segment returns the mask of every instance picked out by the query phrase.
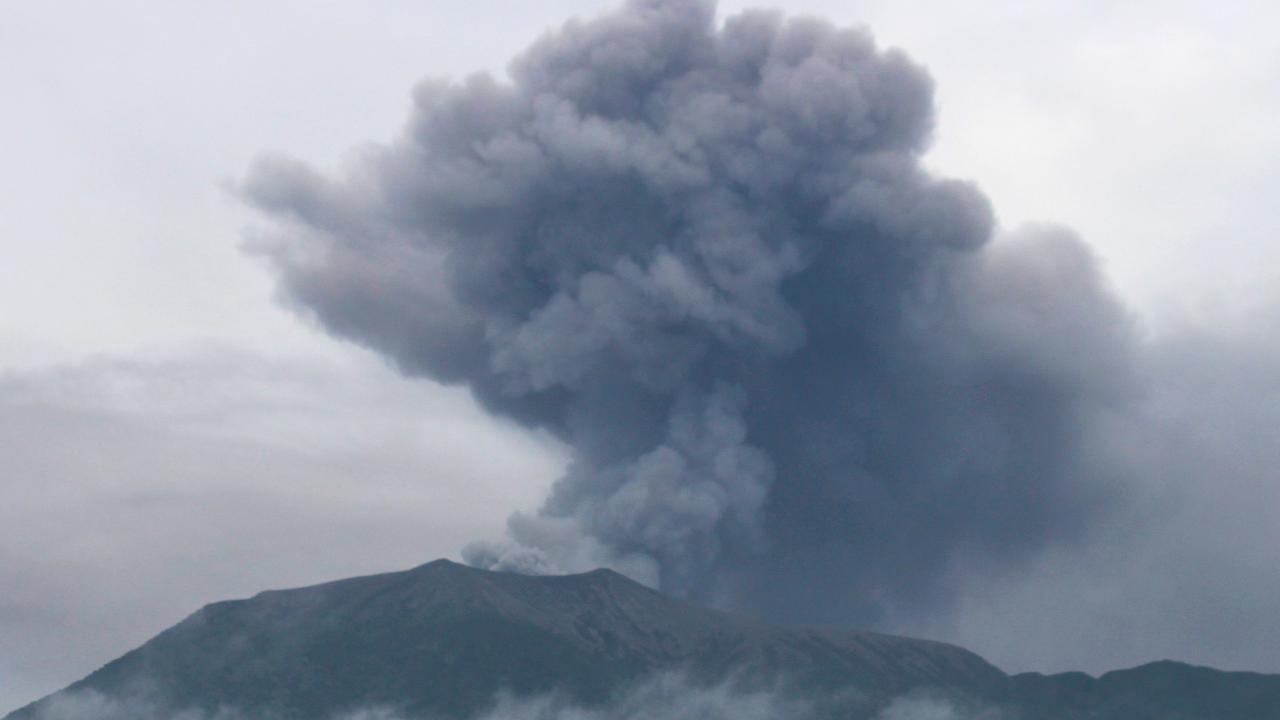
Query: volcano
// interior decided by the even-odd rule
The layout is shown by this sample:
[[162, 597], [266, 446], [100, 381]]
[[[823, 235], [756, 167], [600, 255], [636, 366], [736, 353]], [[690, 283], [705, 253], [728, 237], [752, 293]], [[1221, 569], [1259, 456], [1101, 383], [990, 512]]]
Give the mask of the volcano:
[[5, 720], [55, 720], [68, 699], [87, 696], [101, 700], [75, 717], [116, 718], [136, 698], [145, 697], [147, 712], [162, 717], [233, 717], [305, 720], [347, 717], [377, 707], [402, 718], [467, 718], [480, 716], [500, 697], [558, 697], [606, 717], [611, 703], [633, 686], [659, 674], [679, 674], [692, 687], [731, 687], [733, 692], [771, 692], [802, 700], [814, 718], [874, 718], [897, 699], [914, 696], [937, 698], [954, 708], [981, 708], [1030, 720], [1123, 719], [1256, 720], [1280, 717], [1280, 676], [1222, 672], [1165, 661], [1096, 678], [1082, 674], [1009, 676], [974, 653], [950, 644], [865, 632], [784, 627], [671, 599], [610, 570], [563, 576], [531, 576], [482, 570], [441, 560], [406, 571], [348, 579], [304, 588], [263, 592], [249, 599], [214, 603], [66, 689], [10, 714]]

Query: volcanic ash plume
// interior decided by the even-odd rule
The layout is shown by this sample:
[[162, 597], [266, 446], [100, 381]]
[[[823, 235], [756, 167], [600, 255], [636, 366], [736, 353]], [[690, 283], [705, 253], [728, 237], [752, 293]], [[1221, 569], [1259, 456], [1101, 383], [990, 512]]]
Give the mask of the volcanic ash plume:
[[993, 210], [973, 184], [933, 176], [920, 166], [933, 123], [931, 78], [901, 53], [878, 50], [868, 33], [768, 12], [747, 12], [717, 24], [713, 4], [697, 0], [633, 0], [612, 15], [566, 25], [540, 39], [511, 64], [509, 81], [478, 75], [460, 83], [424, 82], [402, 138], [368, 152], [342, 178], [331, 178], [289, 160], [262, 160], [244, 183], [247, 197], [278, 221], [260, 245], [292, 303], [331, 332], [386, 354], [406, 373], [468, 386], [488, 410], [555, 434], [573, 449], [573, 465], [538, 512], [513, 516], [508, 540], [468, 548], [471, 563], [538, 572], [608, 565], [674, 592], [752, 607], [783, 619], [813, 622], [866, 622], [885, 607], [922, 608], [960, 571], [1000, 571], [1086, 529], [1109, 479], [1090, 449], [1090, 424], [1128, 393], [1129, 321], [1102, 285], [1090, 253], [1066, 230], [1039, 227], [993, 243]]

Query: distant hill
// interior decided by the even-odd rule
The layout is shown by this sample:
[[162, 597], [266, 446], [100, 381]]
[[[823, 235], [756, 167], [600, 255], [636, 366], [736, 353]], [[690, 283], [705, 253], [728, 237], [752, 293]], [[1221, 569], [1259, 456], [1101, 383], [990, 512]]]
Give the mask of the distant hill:
[[[4, 720], [55, 720], [59, 700], [85, 694], [109, 698], [145, 697], [149, 707], [175, 717], [183, 712], [212, 717], [231, 708], [244, 718], [282, 720], [321, 720], [372, 708], [392, 708], [400, 717], [467, 718], [486, 710], [501, 691], [518, 697], [554, 694], [588, 707], [604, 707], [628, 687], [660, 672], [678, 673], [694, 686], [730, 685], [743, 693], [764, 688], [806, 701], [814, 717], [872, 718], [897, 697], [924, 693], [964, 708], [1004, 709], [1028, 720], [1202, 720], [1280, 720], [1280, 676], [1227, 673], [1164, 662], [1093, 678], [1081, 674], [1008, 676], [972, 652], [950, 645], [865, 632], [837, 632], [783, 627], [675, 601], [608, 570], [570, 576], [538, 577], [489, 572], [439, 560], [408, 571], [344, 580], [300, 589], [265, 592], [250, 599], [212, 604], [65, 690], [11, 714]], [[91, 707], [74, 720], [95, 720]]]
[[1012, 696], [1023, 712], [1018, 720], [1280, 720], [1280, 676], [1238, 672], [1226, 672], [1169, 661], [1161, 661], [1126, 670], [1109, 672], [1096, 679], [1082, 673], [1070, 673], [1048, 676], [1034, 673], [1012, 676]]

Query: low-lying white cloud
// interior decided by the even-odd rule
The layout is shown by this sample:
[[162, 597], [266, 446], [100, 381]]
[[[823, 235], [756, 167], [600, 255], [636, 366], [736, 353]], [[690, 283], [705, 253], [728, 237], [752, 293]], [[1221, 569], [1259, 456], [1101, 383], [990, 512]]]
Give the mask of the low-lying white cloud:
[[[828, 716], [821, 711], [823, 698], [804, 698], [781, 688], [748, 688], [732, 681], [712, 685], [700, 684], [679, 673], [661, 673], [640, 681], [605, 704], [588, 706], [573, 701], [560, 694], [530, 696], [500, 695], [490, 708], [473, 716], [471, 720], [807, 720]], [[156, 701], [153, 693], [141, 690], [122, 697], [104, 695], [94, 691], [79, 691], [61, 694], [40, 710], [33, 720], [273, 720], [269, 715], [243, 713], [231, 706], [210, 711], [172, 708]], [[1014, 720], [997, 708], [963, 707], [943, 697], [925, 692], [914, 692], [895, 699], [874, 715], [850, 715], [850, 720], [864, 717], [868, 720]], [[336, 713], [314, 720], [434, 720], [396, 711], [394, 707], [374, 707]]]

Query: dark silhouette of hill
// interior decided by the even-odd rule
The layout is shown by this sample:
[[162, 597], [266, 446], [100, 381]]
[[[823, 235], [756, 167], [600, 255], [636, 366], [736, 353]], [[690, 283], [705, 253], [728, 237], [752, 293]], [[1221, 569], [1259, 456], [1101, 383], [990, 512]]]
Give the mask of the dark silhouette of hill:
[[[1081, 674], [1008, 676], [972, 652], [948, 644], [863, 632], [786, 628], [673, 600], [607, 569], [572, 576], [538, 577], [483, 571], [443, 560], [407, 571], [350, 579], [299, 589], [264, 592], [250, 599], [214, 603], [63, 691], [63, 697], [88, 691], [126, 699], [144, 692], [149, 706], [212, 714], [232, 707], [247, 718], [318, 720], [373, 707], [391, 708], [406, 716], [467, 718], [488, 707], [499, 692], [532, 696], [556, 693], [586, 705], [603, 705], [634, 681], [665, 671], [683, 673], [694, 684], [730, 683], [745, 690], [766, 687], [810, 700], [818, 716], [867, 718], [904, 693], [928, 691], [966, 705], [1019, 709], [1027, 720], [1117, 719], [1254, 720], [1280, 717], [1280, 677], [1218, 671], [1165, 662], [1093, 678]], [[57, 694], [10, 714], [6, 720], [37, 720]]]

